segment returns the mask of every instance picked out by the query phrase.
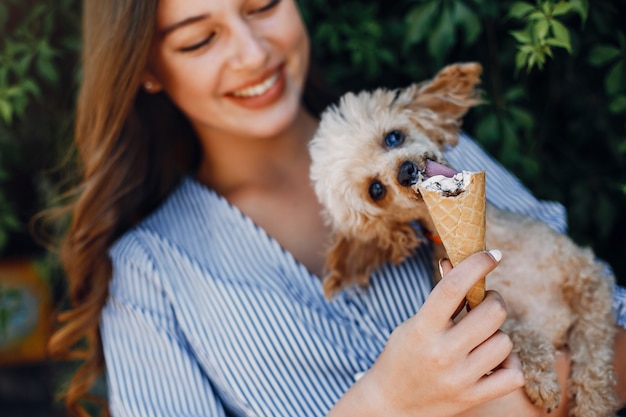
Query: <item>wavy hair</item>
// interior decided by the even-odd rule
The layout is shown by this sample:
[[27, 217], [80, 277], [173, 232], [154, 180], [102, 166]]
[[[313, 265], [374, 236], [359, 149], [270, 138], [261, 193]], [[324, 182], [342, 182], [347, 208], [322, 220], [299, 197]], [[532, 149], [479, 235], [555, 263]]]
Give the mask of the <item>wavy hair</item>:
[[[188, 121], [164, 93], [148, 94], [141, 89], [141, 74], [147, 65], [155, 31], [158, 0], [122, 0], [83, 2], [83, 33], [82, 76], [76, 109], [74, 140], [78, 156], [78, 184], [70, 193], [73, 201], [59, 210], [70, 215], [70, 223], [60, 246], [60, 257], [68, 285], [70, 308], [58, 315], [59, 325], [49, 341], [49, 351], [54, 358], [81, 361], [81, 365], [71, 379], [64, 395], [67, 408], [73, 416], [84, 417], [88, 415], [82, 404], [83, 398], [102, 403], [104, 415], [109, 415], [107, 403], [90, 395], [89, 390], [105, 368], [99, 328], [101, 311], [107, 299], [112, 270], [108, 250], [116, 239], [153, 209], [173, 188], [184, 174], [194, 170], [199, 162], [200, 149], [198, 141]], [[317, 115], [338, 96], [324, 84], [318, 71], [311, 69], [308, 74], [303, 101], [310, 112]]]
[[[108, 1], [84, 1], [83, 9], [82, 79], [76, 107], [75, 144], [79, 159], [79, 182], [71, 194], [75, 196], [70, 204], [62, 209], [71, 215], [70, 225], [60, 245], [60, 258], [68, 284], [70, 309], [58, 315], [59, 326], [49, 341], [50, 354], [56, 359], [79, 360], [83, 362], [73, 376], [64, 395], [67, 408], [75, 416], [88, 416], [79, 399], [91, 398], [88, 391], [105, 367], [99, 330], [100, 314], [107, 297], [112, 268], [107, 249], [120, 235], [159, 203], [185, 172], [193, 168], [197, 162], [198, 144], [188, 122], [164, 94], [149, 95], [140, 89], [140, 76], [146, 66], [155, 30], [158, 0], [113, 0]], [[108, 416], [108, 409], [104, 403], [104, 414]]]

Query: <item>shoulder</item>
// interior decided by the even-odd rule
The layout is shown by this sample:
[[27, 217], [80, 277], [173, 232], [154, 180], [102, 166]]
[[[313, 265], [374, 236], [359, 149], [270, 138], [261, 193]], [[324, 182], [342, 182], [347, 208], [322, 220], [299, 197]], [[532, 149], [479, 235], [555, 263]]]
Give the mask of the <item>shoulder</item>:
[[207, 211], [206, 204], [201, 202], [203, 192], [209, 194], [208, 190], [202, 190], [200, 185], [186, 177], [157, 208], [145, 218], [121, 235], [112, 245], [109, 250], [109, 255], [113, 263], [114, 268], [128, 264], [132, 264], [134, 268], [141, 268], [147, 270], [154, 269], [156, 264], [155, 260], [163, 248], [175, 242], [184, 240], [184, 238], [197, 233], [202, 211], [198, 208], [201, 207]]

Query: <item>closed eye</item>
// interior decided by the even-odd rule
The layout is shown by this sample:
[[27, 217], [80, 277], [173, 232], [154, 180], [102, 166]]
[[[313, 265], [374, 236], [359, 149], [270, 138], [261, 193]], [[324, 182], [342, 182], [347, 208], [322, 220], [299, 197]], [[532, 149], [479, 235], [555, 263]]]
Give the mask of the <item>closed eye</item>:
[[199, 49], [207, 45], [212, 41], [216, 34], [214, 32], [210, 34], [210, 35], [199, 42], [196, 43], [179, 49], [180, 52], [191, 52]]
[[271, 10], [281, 2], [281, 0], [271, 0], [268, 4], [260, 8], [254, 10], [249, 14], [258, 14]]

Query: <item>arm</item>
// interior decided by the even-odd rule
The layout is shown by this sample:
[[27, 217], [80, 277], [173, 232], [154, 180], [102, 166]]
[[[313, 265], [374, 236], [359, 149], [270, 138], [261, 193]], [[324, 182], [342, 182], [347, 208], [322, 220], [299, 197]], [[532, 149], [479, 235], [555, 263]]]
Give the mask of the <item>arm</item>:
[[116, 417], [158, 416], [224, 416], [224, 410], [209, 381], [201, 369], [177, 328], [175, 317], [166, 297], [159, 285], [157, 273], [151, 267], [150, 261], [141, 251], [131, 245], [125, 247], [123, 253], [113, 251], [113, 277], [110, 287], [110, 296], [101, 316], [101, 329], [107, 374], [109, 401], [112, 415]]

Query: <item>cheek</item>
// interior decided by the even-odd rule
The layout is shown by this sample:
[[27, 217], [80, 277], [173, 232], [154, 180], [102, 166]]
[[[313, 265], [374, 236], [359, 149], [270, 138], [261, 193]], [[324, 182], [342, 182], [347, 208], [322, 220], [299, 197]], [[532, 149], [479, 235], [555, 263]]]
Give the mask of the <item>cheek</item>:
[[293, 72], [291, 76], [304, 78], [305, 73], [308, 68], [309, 61], [310, 47], [309, 37], [303, 22], [297, 9], [294, 2], [287, 2], [278, 19], [266, 23], [264, 30], [268, 39], [289, 59], [290, 70]]
[[163, 85], [165, 92], [181, 111], [191, 118], [201, 118], [207, 111], [206, 106], [211, 102], [206, 99], [217, 94], [219, 89], [219, 73], [216, 66], [210, 56], [182, 60], [178, 59], [160, 59], [154, 71]]

